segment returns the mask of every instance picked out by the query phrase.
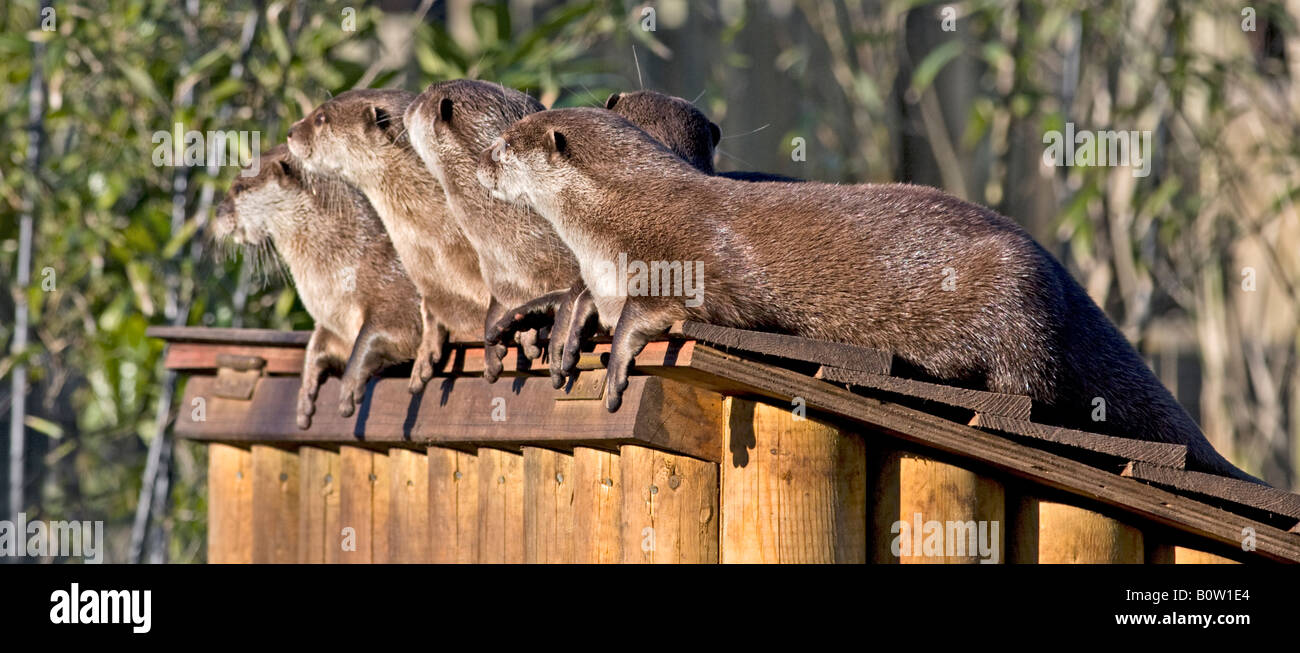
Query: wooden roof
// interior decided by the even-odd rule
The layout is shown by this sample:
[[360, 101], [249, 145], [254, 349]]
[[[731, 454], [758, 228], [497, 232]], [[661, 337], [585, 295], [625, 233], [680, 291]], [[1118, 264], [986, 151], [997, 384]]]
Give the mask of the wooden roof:
[[[765, 397], [782, 403], [802, 399], [811, 414], [847, 425], [864, 434], [891, 437], [1033, 485], [1072, 496], [1238, 551], [1246, 528], [1255, 531], [1256, 557], [1300, 563], [1300, 495], [1185, 469], [1185, 447], [1076, 431], [1033, 422], [1029, 398], [950, 387], [892, 375], [891, 355], [838, 344], [687, 322], [639, 354], [622, 410], [612, 414], [557, 399], [544, 367], [510, 352], [504, 364], [508, 375], [492, 386], [482, 381], [482, 343], [455, 342], [447, 363], [422, 395], [409, 396], [399, 368], [374, 383], [357, 416], [341, 419], [332, 408], [339, 386], [333, 378], [322, 389], [315, 421], [309, 432], [295, 428], [293, 407], [308, 333], [261, 330], [157, 327], [148, 334], [167, 340], [166, 367], [194, 374], [185, 395], [210, 397], [206, 421], [177, 420], [177, 435], [200, 440], [333, 444], [367, 442], [416, 447], [437, 444], [445, 446], [509, 445], [544, 442], [612, 448], [622, 444], [640, 444], [722, 462], [721, 444], [705, 436], [716, 429], [688, 427], [718, 417], [706, 406], [720, 394]], [[228, 364], [231, 354], [265, 360], [257, 392], [248, 401], [220, 398], [213, 388], [220, 356]], [[507, 423], [490, 420], [492, 398], [507, 389], [513, 394], [511, 417]], [[601, 341], [582, 360], [585, 369], [601, 367], [610, 345]], [[582, 396], [584, 377], [580, 376], [568, 395]], [[238, 410], [223, 410], [230, 401], [239, 401]]]

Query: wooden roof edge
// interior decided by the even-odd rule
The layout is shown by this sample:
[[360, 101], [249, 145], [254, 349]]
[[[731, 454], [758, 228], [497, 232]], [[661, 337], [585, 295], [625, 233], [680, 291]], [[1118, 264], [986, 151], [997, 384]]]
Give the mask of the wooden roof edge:
[[1117, 509], [1122, 512], [1221, 544], [1240, 546], [1243, 529], [1251, 527], [1256, 535], [1256, 555], [1275, 561], [1300, 563], [1300, 538], [1280, 528], [1126, 477], [911, 408], [855, 394], [847, 390], [780, 367], [749, 360], [702, 345], [696, 345], [690, 367], [728, 380], [734, 384], [733, 389], [786, 401], [800, 396], [810, 409], [869, 426], [905, 440], [973, 461], [1007, 474]]
[[1131, 461], [1125, 467], [1121, 475], [1169, 488], [1227, 501], [1263, 512], [1280, 514], [1300, 521], [1300, 495], [1272, 487], [1197, 471], [1173, 468], [1148, 462]]

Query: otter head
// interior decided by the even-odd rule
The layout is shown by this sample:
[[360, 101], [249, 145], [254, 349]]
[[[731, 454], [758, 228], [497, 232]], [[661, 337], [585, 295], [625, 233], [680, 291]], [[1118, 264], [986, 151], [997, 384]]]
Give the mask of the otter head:
[[698, 174], [679, 157], [619, 115], [601, 109], [573, 108], [544, 111], [528, 115], [514, 124], [480, 154], [477, 172], [478, 181], [497, 199], [528, 204], [544, 216], [553, 218], [561, 203], [571, 196], [570, 190], [592, 191], [618, 184], [635, 186], [677, 171]]
[[404, 116], [410, 142], [432, 173], [443, 186], [471, 192], [479, 191], [474, 179], [474, 169], [478, 155], [494, 141], [504, 130], [524, 116], [545, 109], [539, 102], [526, 94], [494, 83], [462, 79], [433, 84], [410, 104]]
[[358, 89], [343, 93], [322, 104], [290, 128], [288, 135], [288, 147], [292, 154], [300, 160], [308, 171], [335, 176], [360, 186], [386, 170], [395, 158], [409, 154], [402, 117], [414, 94], [399, 90]]
[[302, 173], [294, 164], [286, 147], [280, 144], [262, 156], [259, 161], [260, 168], [254, 176], [237, 176], [217, 210], [210, 233], [213, 238], [230, 241], [238, 245], [258, 246], [264, 243], [276, 230], [277, 224], [301, 214], [300, 208], [305, 205], [307, 196]]
[[721, 138], [720, 128], [710, 120], [691, 103], [681, 98], [653, 91], [637, 91], [611, 94], [605, 102], [605, 108], [617, 113], [643, 130], [699, 170], [707, 174], [714, 174], [714, 150]]

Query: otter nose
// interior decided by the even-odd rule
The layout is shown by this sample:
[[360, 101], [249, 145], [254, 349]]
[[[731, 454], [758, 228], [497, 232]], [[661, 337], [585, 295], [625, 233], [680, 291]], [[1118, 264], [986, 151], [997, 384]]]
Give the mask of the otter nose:
[[298, 123], [296, 121], [289, 129], [287, 133], [287, 140], [293, 140], [294, 134], [298, 127]]

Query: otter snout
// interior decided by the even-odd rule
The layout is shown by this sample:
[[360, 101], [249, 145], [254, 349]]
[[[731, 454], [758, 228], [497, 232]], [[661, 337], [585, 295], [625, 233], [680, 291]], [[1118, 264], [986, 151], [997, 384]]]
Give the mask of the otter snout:
[[238, 220], [232, 197], [228, 196], [217, 207], [215, 216], [210, 233], [213, 238], [220, 239], [228, 239], [238, 244], [243, 244], [243, 237], [238, 227]]
[[297, 120], [289, 129], [287, 135], [287, 144], [291, 154], [297, 158], [305, 160], [311, 154], [310, 141], [310, 125], [306, 124], [304, 119]]

